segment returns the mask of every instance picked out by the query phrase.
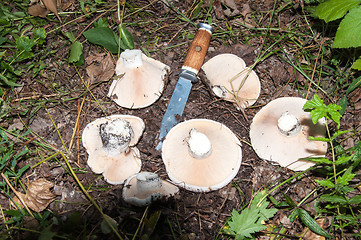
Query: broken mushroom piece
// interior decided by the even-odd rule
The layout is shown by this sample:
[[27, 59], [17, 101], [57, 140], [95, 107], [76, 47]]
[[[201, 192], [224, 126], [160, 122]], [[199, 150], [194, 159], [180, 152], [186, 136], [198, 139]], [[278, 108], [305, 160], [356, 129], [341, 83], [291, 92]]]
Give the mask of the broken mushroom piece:
[[120, 58], [118, 59], [115, 71], [118, 78], [112, 82], [108, 95], [112, 100], [122, 107], [133, 109], [143, 108], [148, 106], [155, 102], [159, 98], [163, 91], [166, 77], [170, 69], [168, 66], [154, 59], [150, 58], [145, 55], [139, 49], [131, 50], [128, 49], [121, 53]]
[[178, 124], [169, 131], [163, 143], [162, 150], [162, 158], [166, 168], [169, 178], [177, 185], [194, 192], [206, 192], [216, 190], [221, 188], [228, 184], [236, 175], [240, 167], [242, 159], [242, 153], [240, 141], [238, 139], [229, 128], [222, 124], [211, 120], [203, 119], [193, 119]]
[[297, 171], [304, 171], [315, 164], [309, 161], [303, 160], [301, 158], [325, 156], [327, 149], [327, 143], [319, 141], [315, 141], [309, 140], [309, 136], [316, 137], [325, 137], [326, 131], [325, 120], [321, 119], [317, 124], [313, 124], [310, 114], [302, 109], [307, 100], [302, 98], [294, 97], [282, 97], [274, 100], [270, 102], [259, 111], [255, 116], [250, 127], [250, 133], [251, 143], [255, 151], [260, 158], [278, 163], [283, 167], [287, 167], [292, 170]]
[[155, 201], [164, 199], [168, 199], [169, 197], [173, 196], [179, 192], [178, 187], [166, 181], [161, 179], [156, 173], [146, 172], [141, 172], [128, 178], [124, 185], [123, 190], [123, 197], [124, 201], [133, 205], [138, 206], [145, 206], [150, 204]]
[[258, 98], [260, 93], [261, 87], [259, 79], [255, 72], [249, 68], [246, 67], [244, 60], [233, 54], [221, 54], [212, 58], [205, 63], [202, 68], [208, 80], [207, 84], [209, 85], [215, 95], [227, 101], [234, 102], [238, 108], [246, 108], [254, 104]]
[[87, 163], [92, 170], [94, 172], [98, 174], [102, 173], [106, 180], [112, 184], [121, 184], [130, 176], [140, 171], [141, 167], [141, 163], [139, 150], [134, 146], [139, 140], [144, 130], [145, 126], [143, 120], [138, 117], [127, 115], [113, 115], [98, 119], [88, 124], [85, 128], [82, 135], [83, 146], [85, 147], [89, 156]]

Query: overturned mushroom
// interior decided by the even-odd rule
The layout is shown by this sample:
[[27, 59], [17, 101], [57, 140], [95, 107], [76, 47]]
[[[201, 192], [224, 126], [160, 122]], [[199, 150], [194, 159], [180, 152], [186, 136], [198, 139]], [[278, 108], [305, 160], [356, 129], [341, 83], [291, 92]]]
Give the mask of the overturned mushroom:
[[260, 158], [279, 163], [282, 167], [287, 167], [292, 170], [299, 171], [305, 170], [314, 165], [314, 163], [309, 161], [303, 160], [301, 158], [324, 156], [327, 150], [327, 145], [325, 142], [309, 140], [309, 136], [316, 137], [324, 137], [326, 133], [325, 120], [321, 119], [317, 124], [313, 124], [311, 118], [310, 113], [302, 111], [303, 106], [307, 100], [302, 98], [294, 97], [282, 97], [274, 100], [270, 102], [259, 111], [255, 116], [250, 127], [250, 136], [252, 145], [255, 151]]
[[85, 128], [82, 135], [83, 146], [85, 147], [89, 156], [87, 162], [92, 171], [98, 174], [103, 173], [103, 175], [107, 181], [112, 184], [121, 184], [130, 176], [140, 171], [141, 167], [141, 163], [139, 151], [134, 145], [138, 142], [144, 130], [145, 126], [143, 120], [137, 117], [128, 115], [113, 115], [98, 119], [88, 124]]
[[166, 168], [169, 178], [177, 185], [183, 187], [188, 190], [198, 192], [206, 192], [219, 189], [228, 184], [236, 175], [240, 167], [242, 159], [242, 152], [238, 138], [233, 133], [229, 128], [222, 124], [211, 120], [203, 119], [192, 119], [178, 124], [170, 130], [165, 139], [162, 148], [162, 158]]
[[202, 68], [208, 80], [208, 84], [215, 95], [227, 101], [233, 102], [240, 108], [247, 108], [255, 103], [259, 96], [261, 88], [259, 79], [255, 72], [247, 67], [244, 60], [233, 54], [221, 54], [212, 58], [205, 63]]
[[147, 107], [156, 101], [162, 93], [164, 88], [166, 76], [170, 69], [168, 66], [154, 59], [148, 57], [139, 50], [126, 50], [122, 52], [119, 59], [118, 59], [115, 71], [116, 71], [117, 79], [112, 82], [108, 95], [109, 97], [119, 105], [126, 108], [130, 108], [134, 109]]
[[123, 197], [124, 201], [133, 205], [138, 206], [145, 206], [150, 204], [155, 201], [160, 200], [166, 199], [178, 193], [179, 191], [178, 187], [166, 181], [161, 179], [156, 173], [146, 172], [141, 172], [128, 178], [124, 185], [123, 192]]

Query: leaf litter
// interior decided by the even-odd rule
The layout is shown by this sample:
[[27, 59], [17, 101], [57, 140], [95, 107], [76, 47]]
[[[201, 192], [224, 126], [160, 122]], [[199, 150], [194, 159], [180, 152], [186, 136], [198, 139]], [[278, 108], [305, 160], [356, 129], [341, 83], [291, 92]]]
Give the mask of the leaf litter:
[[[49, 204], [56, 199], [56, 195], [51, 192], [50, 190], [54, 185], [53, 183], [43, 178], [39, 178], [41, 179], [34, 180], [33, 182], [29, 183], [28, 188], [26, 194], [20, 192], [16, 192], [16, 195], [18, 195], [30, 209], [36, 212], [40, 212], [46, 209]], [[19, 198], [15, 197], [14, 201], [22, 206], [22, 202]]]

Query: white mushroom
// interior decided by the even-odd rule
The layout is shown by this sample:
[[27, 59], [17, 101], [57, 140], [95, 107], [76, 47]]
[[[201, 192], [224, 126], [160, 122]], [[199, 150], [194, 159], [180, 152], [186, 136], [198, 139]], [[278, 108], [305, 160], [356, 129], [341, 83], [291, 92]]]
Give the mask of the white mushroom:
[[233, 133], [229, 128], [222, 124], [211, 120], [203, 119], [192, 119], [178, 124], [169, 131], [163, 143], [162, 150], [162, 158], [166, 168], [169, 178], [177, 185], [183, 187], [188, 190], [198, 192], [206, 192], [219, 189], [228, 184], [236, 175], [240, 167], [242, 159], [242, 152], [238, 138]]
[[208, 84], [215, 95], [227, 101], [233, 102], [240, 108], [247, 108], [255, 103], [259, 96], [261, 88], [259, 79], [254, 71], [246, 67], [244, 60], [233, 54], [221, 54], [212, 58], [205, 63], [202, 68], [208, 80]]
[[120, 58], [118, 59], [115, 71], [118, 78], [113, 81], [109, 91], [108, 96], [120, 106], [122, 107], [135, 109], [147, 107], [153, 103], [159, 98], [163, 91], [166, 77], [170, 69], [168, 66], [154, 59], [148, 57], [141, 52], [141, 50], [128, 50], [128, 49], [121, 53]]
[[128, 178], [124, 185], [123, 190], [123, 197], [124, 201], [133, 205], [138, 206], [145, 206], [150, 204], [155, 201], [164, 199], [168, 199], [169, 197], [173, 196], [179, 192], [179, 188], [166, 181], [161, 179], [156, 173], [146, 172], [141, 172]]
[[112, 184], [121, 184], [130, 176], [140, 171], [141, 167], [141, 163], [139, 151], [134, 145], [138, 142], [144, 130], [145, 126], [143, 120], [138, 117], [127, 115], [114, 115], [98, 119], [88, 124], [83, 131], [82, 138], [83, 145], [86, 149], [89, 156], [87, 163], [92, 170], [94, 172], [98, 174], [103, 173], [103, 175], [107, 181]]
[[318, 137], [324, 137], [326, 133], [325, 120], [321, 119], [317, 124], [313, 124], [311, 118], [310, 113], [302, 111], [303, 106], [307, 100], [302, 98], [294, 97], [282, 97], [274, 100], [270, 102], [259, 111], [255, 116], [250, 127], [250, 136], [252, 145], [255, 151], [260, 158], [278, 163], [283, 167], [287, 167], [292, 170], [297, 171], [303, 171], [314, 165], [313, 162], [302, 160], [301, 158], [324, 156], [327, 151], [327, 143], [319, 141], [315, 141], [309, 140], [309, 136]]

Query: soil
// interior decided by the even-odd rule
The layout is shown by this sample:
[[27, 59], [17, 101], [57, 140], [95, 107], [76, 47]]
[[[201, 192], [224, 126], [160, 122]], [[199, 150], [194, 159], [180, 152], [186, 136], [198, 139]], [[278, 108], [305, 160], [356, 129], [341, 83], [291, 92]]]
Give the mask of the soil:
[[[92, 14], [89, 18], [78, 18], [74, 24], [65, 25], [47, 37], [46, 52], [54, 51], [42, 60], [46, 65], [44, 72], [34, 79], [31, 75], [24, 76], [19, 83], [24, 86], [17, 89], [10, 95], [12, 107], [18, 110], [12, 113], [12, 122], [3, 125], [9, 129], [17, 128], [25, 132], [28, 127], [32, 130], [30, 141], [25, 143], [29, 148], [36, 147], [38, 142], [45, 142], [54, 148], [66, 152], [63, 141], [69, 150], [69, 160], [79, 179], [105, 213], [118, 222], [124, 234], [135, 232], [146, 208], [129, 206], [121, 199], [122, 185], [109, 185], [101, 175], [94, 174], [87, 165], [87, 154], [81, 142], [81, 133], [85, 126], [97, 118], [114, 114], [127, 114], [137, 116], [143, 119], [146, 127], [144, 133], [137, 146], [141, 153], [143, 171], [157, 172], [163, 179], [168, 179], [160, 154], [155, 148], [162, 118], [177, 81], [179, 73], [191, 41], [186, 32], [195, 34], [196, 28], [185, 22], [181, 24], [174, 11], [161, 1], [150, 2], [137, 0], [134, 5], [147, 7], [149, 22], [145, 25], [135, 24], [138, 20], [144, 18], [145, 14], [141, 12], [130, 15], [123, 20], [127, 23], [132, 23], [129, 28], [136, 42], [136, 48], [147, 50], [150, 56], [170, 66], [171, 70], [163, 94], [153, 105], [142, 109], [126, 109], [118, 106], [106, 96], [112, 80], [109, 76], [109, 69], [114, 68], [118, 56], [107, 53], [103, 48], [87, 42], [82, 35], [79, 39], [84, 45], [84, 65], [76, 67], [67, 63], [70, 44], [61, 32], [72, 31], [79, 35], [93, 21], [102, 14], [109, 22], [114, 23], [114, 12]], [[216, 98], [205, 84], [206, 79], [202, 70], [198, 75], [200, 81], [194, 84], [183, 114], [180, 121], [199, 118], [209, 119], [222, 123], [232, 130], [242, 143], [243, 158], [241, 168], [231, 183], [219, 190], [206, 193], [196, 193], [181, 189], [179, 195], [165, 202], [155, 203], [148, 208], [148, 215], [161, 212], [160, 217], [151, 239], [206, 239], [223, 238], [219, 233], [234, 209], [239, 210], [249, 202], [257, 191], [274, 186], [294, 175], [293, 171], [272, 164], [259, 158], [250, 145], [249, 130], [251, 120], [261, 107], [273, 99], [285, 96], [301, 96], [307, 90], [308, 84], [303, 75], [274, 53], [253, 68], [261, 80], [261, 94], [255, 106], [245, 109], [244, 114], [231, 103]], [[234, 1], [240, 13], [226, 17], [226, 9], [234, 11], [224, 3], [219, 5], [221, 9], [212, 10], [213, 23], [217, 30], [231, 28], [235, 31], [239, 31], [238, 37], [212, 36], [206, 61], [217, 54], [226, 53], [233, 53], [244, 59], [248, 67], [254, 63], [260, 51], [264, 51], [264, 41], [273, 41], [243, 26], [247, 23], [259, 28], [268, 26], [270, 19], [269, 13], [273, 8], [280, 9], [283, 2], [274, 5], [274, 1]], [[40, 178], [45, 178], [54, 183], [53, 191], [57, 196], [56, 200], [49, 205], [48, 210], [59, 215], [63, 221], [76, 211], [80, 212], [89, 232], [94, 231], [93, 237], [104, 238], [99, 232], [101, 216], [82, 192], [63, 161], [60, 157], [56, 157], [44, 162], [26, 172], [23, 179], [25, 183]], [[285, 28], [290, 25], [302, 32], [307, 27], [302, 11], [302, 1], [295, 1], [292, 5], [278, 12], [279, 16], [275, 16], [270, 25]], [[271, 195], [277, 200], [282, 200], [285, 193], [298, 203], [315, 188], [314, 179], [306, 175], [291, 184], [282, 186]], [[296, 221], [291, 223], [287, 216], [291, 213], [283, 209], [268, 223], [277, 226], [281, 224], [288, 230], [284, 238], [292, 238], [304, 230], [304, 226]], [[344, 129], [352, 128], [361, 121], [360, 108], [356, 112], [347, 109]], [[32, 166], [51, 155], [51, 148], [48, 153], [44, 150], [21, 164], [28, 164]], [[172, 2], [180, 12], [189, 13], [193, 3], [186, 1]], [[322, 38], [316, 36], [312, 41], [304, 44], [313, 48], [316, 57]], [[300, 60], [303, 53], [290, 47], [289, 58]], [[257, 19], [247, 18], [247, 13], [261, 12], [264, 18]], [[48, 21], [47, 30], [54, 29], [61, 24], [56, 21]], [[72, 1], [66, 11], [80, 10], [78, 4]], [[76, 18], [70, 14], [61, 16], [64, 23]], [[315, 212], [311, 201], [303, 205], [311, 213]], [[90, 88], [92, 94], [86, 93], [84, 83], [91, 81]], [[271, 33], [280, 36], [285, 32], [280, 31]], [[1, 206], [7, 200], [2, 195]], [[311, 88], [310, 97], [315, 92]], [[253, 38], [245, 39], [253, 34]]]

